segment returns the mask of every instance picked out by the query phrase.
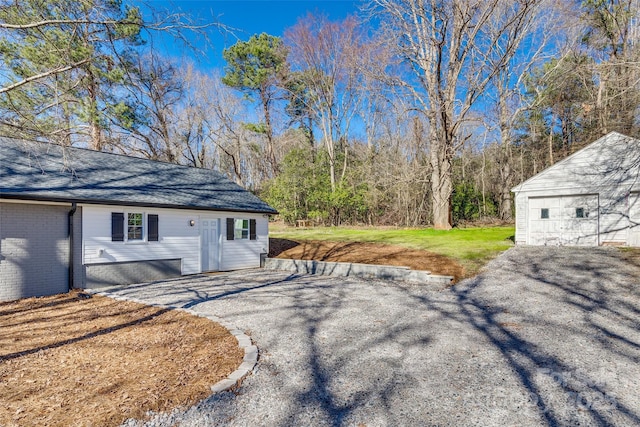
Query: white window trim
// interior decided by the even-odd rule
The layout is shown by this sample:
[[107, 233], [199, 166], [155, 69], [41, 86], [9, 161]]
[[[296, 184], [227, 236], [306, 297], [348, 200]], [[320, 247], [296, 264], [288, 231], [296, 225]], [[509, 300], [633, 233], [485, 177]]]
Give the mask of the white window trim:
[[[124, 231], [124, 243], [133, 245], [138, 244], [147, 244], [148, 242], [147, 238], [148, 238], [147, 230], [148, 226], [147, 221], [147, 212], [143, 211], [136, 211], [133, 210], [129, 211], [125, 211], [124, 214], [125, 218]], [[142, 214], [142, 225], [141, 223], [142, 231], [142, 239], [129, 240], [129, 236], [128, 231], [129, 225], [128, 220], [129, 214]]]
[[[247, 218], [234, 218], [234, 240], [250, 240], [250, 220]], [[246, 229], [244, 227], [240, 228], [237, 228], [236, 225], [240, 220], [244, 224], [245, 220], [247, 225]], [[246, 230], [246, 237], [243, 237], [243, 232]], [[238, 237], [237, 231], [239, 231], [240, 229], [240, 236]]]

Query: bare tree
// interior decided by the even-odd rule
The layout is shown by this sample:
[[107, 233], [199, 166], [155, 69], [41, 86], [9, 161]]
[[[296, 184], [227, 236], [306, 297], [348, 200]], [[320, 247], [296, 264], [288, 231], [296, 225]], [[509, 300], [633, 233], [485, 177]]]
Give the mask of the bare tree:
[[112, 123], [112, 129], [122, 128], [122, 149], [155, 160], [161, 160], [174, 163], [178, 162], [176, 127], [178, 123], [176, 114], [186, 94], [185, 82], [177, 64], [168, 58], [160, 57], [155, 51], [143, 56], [138, 57], [134, 69], [130, 70], [130, 77], [131, 84], [128, 88], [129, 94], [127, 111], [132, 115], [129, 121]]
[[[433, 223], [436, 228], [447, 229], [451, 227], [450, 212], [450, 199], [452, 192], [452, 174], [451, 163], [456, 151], [464, 141], [464, 135], [460, 134], [461, 127], [471, 109], [483, 95], [490, 82], [514, 54], [514, 49], [503, 49], [502, 38], [487, 32], [489, 24], [495, 21], [498, 14], [508, 13], [502, 19], [502, 31], [518, 32], [528, 16], [534, 12], [541, 0], [526, 0], [515, 2], [504, 0], [446, 0], [372, 0], [373, 10], [381, 16], [390, 34], [398, 40], [399, 53], [411, 63], [418, 85], [406, 84], [412, 91], [428, 121], [429, 131]], [[505, 7], [505, 3], [513, 3], [513, 7]]]
[[330, 180], [331, 189], [335, 192], [336, 188], [346, 171], [346, 155], [340, 172], [338, 162], [339, 153], [346, 149], [351, 123], [357, 112], [357, 87], [360, 76], [357, 61], [358, 56], [364, 42], [364, 36], [354, 18], [348, 18], [341, 22], [331, 22], [324, 16], [316, 16], [309, 14], [285, 32], [285, 43], [289, 46], [290, 52], [289, 58], [293, 70], [301, 72], [300, 76], [305, 87], [306, 95], [304, 101], [317, 122], [322, 134], [323, 142], [329, 156]]
[[[510, 188], [516, 184], [516, 177], [514, 173], [513, 144], [517, 122], [522, 119], [522, 113], [529, 108], [528, 100], [521, 95], [525, 92], [524, 83], [532, 68], [551, 56], [548, 42], [558, 34], [558, 15], [552, 2], [543, 0], [530, 13], [522, 15], [519, 24], [510, 27], [505, 25], [504, 21], [515, 14], [508, 10], [494, 15], [493, 19], [488, 22], [487, 31], [490, 35], [490, 39], [499, 41], [494, 52], [496, 56], [495, 60], [505, 59], [503, 66], [499, 68], [489, 87], [495, 89], [495, 94], [491, 97], [496, 106], [497, 126], [499, 133], [499, 149], [495, 159], [498, 169], [496, 185], [499, 189], [499, 218], [508, 221], [512, 220], [512, 201]], [[510, 9], [516, 7], [514, 3], [506, 2], [499, 6]], [[505, 53], [510, 51], [515, 53], [510, 56]]]
[[223, 84], [219, 74], [205, 75], [188, 66], [183, 76], [185, 83], [186, 95], [177, 113], [177, 126], [182, 156], [182, 160], [193, 166], [216, 168], [244, 187], [258, 188], [272, 173], [270, 158], [265, 155], [264, 139], [247, 128], [244, 121], [249, 114], [241, 98], [236, 95], [236, 91]]

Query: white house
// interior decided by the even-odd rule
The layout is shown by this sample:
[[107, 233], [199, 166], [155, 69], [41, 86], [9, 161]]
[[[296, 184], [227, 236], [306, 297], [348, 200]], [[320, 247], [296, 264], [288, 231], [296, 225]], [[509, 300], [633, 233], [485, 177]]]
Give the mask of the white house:
[[113, 154], [27, 141], [0, 138], [0, 301], [64, 292], [73, 287], [80, 288], [130, 284], [197, 273], [258, 267], [268, 252], [268, 218], [276, 210], [217, 172]]
[[515, 195], [516, 215], [516, 244], [543, 245], [577, 245], [584, 246], [617, 245], [640, 246], [640, 140], [612, 132], [512, 189]]

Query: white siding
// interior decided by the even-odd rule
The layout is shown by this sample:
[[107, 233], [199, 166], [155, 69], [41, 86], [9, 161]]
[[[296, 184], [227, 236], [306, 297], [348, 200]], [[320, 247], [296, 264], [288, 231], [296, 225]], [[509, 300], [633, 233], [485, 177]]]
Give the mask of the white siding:
[[601, 236], [601, 243], [625, 244], [627, 239], [627, 229], [629, 225], [627, 192], [625, 188], [618, 188], [616, 189], [610, 189], [606, 192], [601, 193], [600, 202], [600, 210], [601, 224], [600, 228]]
[[628, 234], [627, 241], [630, 246], [640, 246], [640, 193], [632, 193], [629, 197], [629, 217], [630, 225], [628, 230]]
[[577, 189], [580, 194], [596, 194], [608, 189], [624, 189], [628, 192], [632, 187], [640, 185], [638, 181], [638, 175], [640, 171], [640, 140], [631, 138], [615, 133], [611, 133], [552, 166], [513, 189], [516, 194], [520, 192], [542, 191], [549, 195], [577, 194], [572, 190]]
[[531, 222], [526, 217], [530, 214], [532, 198], [586, 195], [598, 195], [599, 244], [611, 243], [622, 244], [627, 243], [629, 222], [629, 206], [628, 201], [629, 193], [640, 191], [640, 140], [631, 138], [615, 133], [611, 133], [514, 188], [516, 204], [516, 243], [528, 242], [535, 245], [529, 238]]
[[[200, 272], [199, 258], [200, 250], [198, 227], [189, 227], [189, 219], [197, 219], [197, 212], [166, 209], [136, 208], [127, 208], [120, 206], [83, 206], [83, 264], [170, 259], [182, 258], [182, 274], [191, 274]], [[111, 212], [143, 212], [147, 214], [159, 214], [159, 242], [111, 242]]]
[[226, 220], [222, 220], [222, 261], [221, 270], [226, 271], [246, 268], [259, 267], [260, 263], [260, 253], [268, 253], [269, 248], [268, 241], [268, 217], [258, 214], [227, 213], [222, 217], [227, 218], [256, 219], [256, 240], [226, 240]]
[[515, 195], [516, 226], [515, 241], [516, 244], [525, 244], [526, 242], [527, 224], [528, 218], [527, 214], [528, 208], [527, 198], [525, 193], [519, 193]]
[[[120, 206], [100, 206], [84, 205], [82, 210], [83, 220], [83, 264], [90, 264], [116, 262], [173, 259], [182, 259], [182, 274], [192, 274], [201, 272], [200, 218], [221, 219], [220, 236], [221, 270], [232, 270], [260, 266], [260, 253], [268, 251], [268, 218], [261, 214], [228, 213], [173, 209], [137, 208], [127, 208]], [[111, 216], [112, 212], [140, 212], [159, 215], [159, 242], [111, 242]], [[240, 240], [226, 241], [226, 217], [237, 218], [256, 219], [257, 240]], [[189, 220], [196, 220], [193, 228], [189, 224]]]
[[[529, 212], [528, 231], [527, 243], [535, 245], [568, 245], [591, 246], [598, 245], [598, 195], [580, 195], [578, 196], [559, 196], [528, 199]], [[577, 208], [582, 208], [584, 217], [577, 217]], [[544, 219], [541, 214], [543, 209], [547, 209], [548, 217]]]

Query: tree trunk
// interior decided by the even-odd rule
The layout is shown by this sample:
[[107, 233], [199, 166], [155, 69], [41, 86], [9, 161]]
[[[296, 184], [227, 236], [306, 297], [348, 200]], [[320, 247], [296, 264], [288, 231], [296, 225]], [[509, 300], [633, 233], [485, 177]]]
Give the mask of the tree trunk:
[[512, 218], [511, 196], [510, 189], [512, 181], [512, 171], [511, 164], [512, 160], [511, 151], [511, 131], [510, 120], [511, 112], [508, 107], [506, 85], [502, 85], [499, 89], [500, 133], [500, 148], [499, 152], [500, 160], [500, 169], [499, 173], [500, 179], [499, 185], [500, 187], [499, 218], [505, 221], [510, 221]]
[[549, 130], [548, 146], [549, 166], [553, 165], [554, 163], [553, 148], [553, 125], [554, 119], [552, 116], [552, 118]]
[[509, 147], [507, 146], [508, 142], [502, 141], [502, 164], [500, 172], [501, 199], [500, 200], [500, 220], [509, 221], [512, 219], [512, 208], [510, 187], [512, 171], [511, 166], [511, 157]]
[[88, 86], [89, 106], [88, 118], [89, 116], [89, 125], [91, 145], [91, 149], [98, 151], [102, 151], [103, 147], [102, 133], [99, 122], [99, 117], [97, 101], [98, 95], [98, 87], [93, 74], [89, 66], [87, 69]]
[[450, 199], [452, 192], [451, 160], [448, 151], [447, 143], [439, 139], [434, 125], [430, 125], [431, 146], [430, 155], [430, 161], [432, 169], [431, 178], [433, 225], [435, 229], [451, 229], [450, 216]]
[[267, 145], [266, 149], [267, 159], [271, 167], [272, 171], [274, 175], [278, 174], [279, 170], [275, 154], [274, 145], [274, 139], [272, 126], [271, 122], [269, 100], [263, 89], [260, 94], [262, 101], [265, 118], [266, 133], [267, 141]]

